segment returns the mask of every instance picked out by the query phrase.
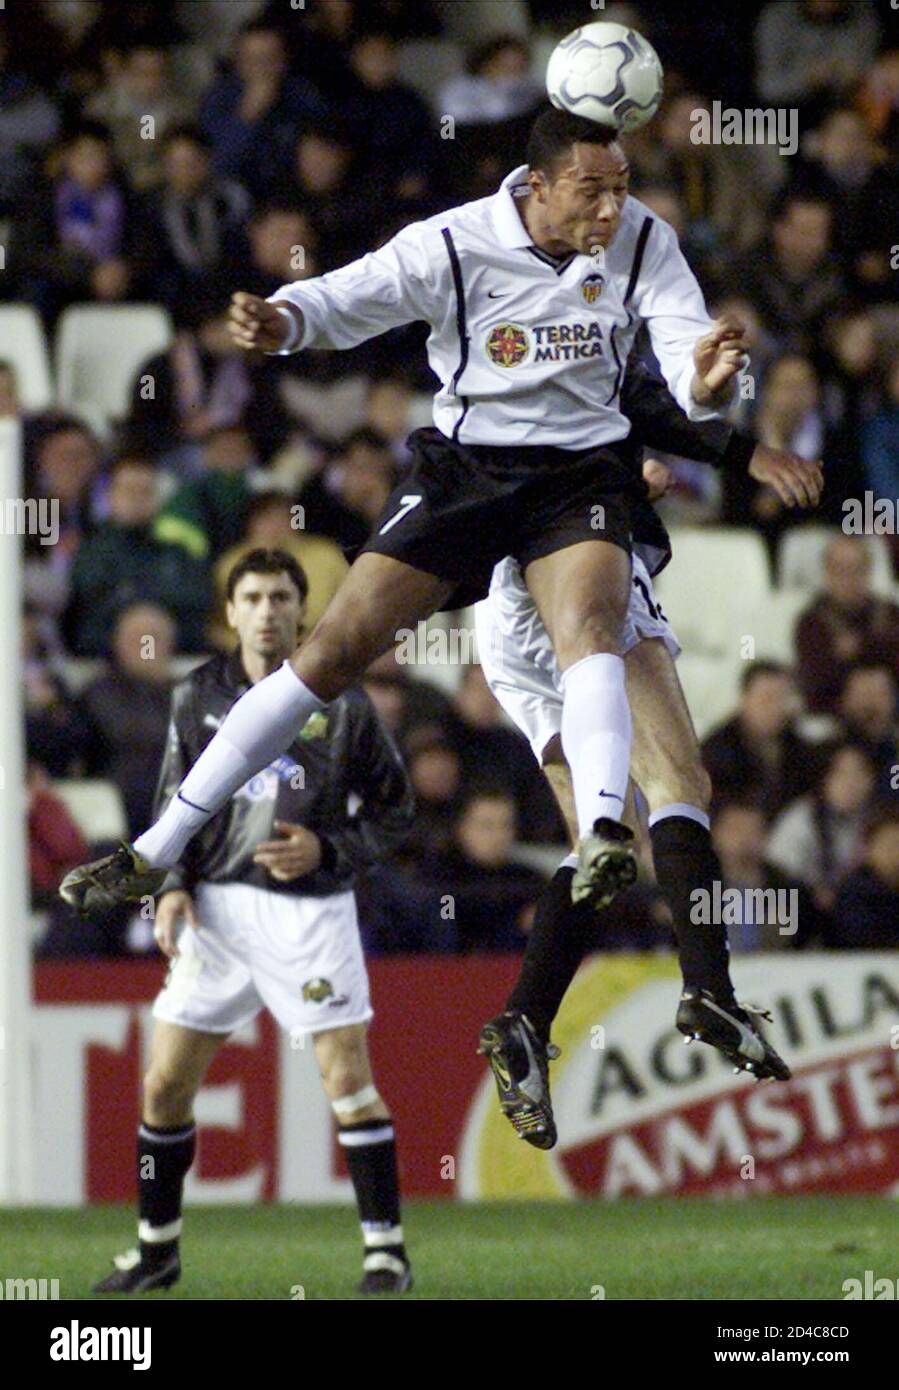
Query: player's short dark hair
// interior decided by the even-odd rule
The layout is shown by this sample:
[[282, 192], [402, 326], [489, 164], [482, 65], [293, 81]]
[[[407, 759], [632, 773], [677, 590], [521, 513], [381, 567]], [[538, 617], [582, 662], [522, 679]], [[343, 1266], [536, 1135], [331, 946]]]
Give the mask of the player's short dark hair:
[[742, 674], [740, 682], [740, 690], [742, 694], [747, 693], [756, 679], [762, 676], [792, 676], [791, 671], [785, 666], [774, 661], [757, 660], [748, 665]]
[[303, 602], [307, 599], [309, 587], [306, 574], [299, 562], [288, 552], [278, 548], [270, 549], [260, 547], [250, 551], [232, 567], [228, 575], [226, 585], [226, 595], [228, 600], [232, 600], [237, 586], [242, 578], [248, 574], [260, 574], [275, 575], [283, 572], [287, 574]]
[[552, 176], [556, 168], [575, 143], [587, 143], [610, 146], [618, 140], [618, 132], [612, 128], [550, 106], [540, 112], [530, 129], [526, 152], [526, 158], [530, 170], [539, 171]]

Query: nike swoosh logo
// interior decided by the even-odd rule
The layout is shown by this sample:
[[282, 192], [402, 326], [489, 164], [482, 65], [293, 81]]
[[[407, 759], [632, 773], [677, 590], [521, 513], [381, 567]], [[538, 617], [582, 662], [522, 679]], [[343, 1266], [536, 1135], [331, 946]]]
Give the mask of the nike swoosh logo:
[[616, 799], [623, 802], [623, 798], [617, 794], [608, 793], [602, 790], [598, 794], [599, 796], [608, 798], [609, 799]]
[[494, 292], [490, 291], [492, 292], [488, 292], [488, 297], [491, 298], [503, 297], [507, 297], [510, 292]]

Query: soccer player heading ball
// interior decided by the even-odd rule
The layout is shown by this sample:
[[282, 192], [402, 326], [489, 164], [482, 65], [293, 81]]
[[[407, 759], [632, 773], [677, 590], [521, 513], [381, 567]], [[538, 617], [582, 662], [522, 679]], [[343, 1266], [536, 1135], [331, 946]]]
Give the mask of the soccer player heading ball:
[[[632, 511], [644, 488], [626, 445], [630, 424], [618, 406], [624, 362], [642, 322], [672, 394], [691, 420], [712, 418], [728, 400], [745, 359], [742, 326], [729, 318], [713, 323], [672, 229], [628, 193], [628, 161], [613, 128], [549, 109], [533, 123], [525, 163], [509, 173], [496, 193], [408, 226], [379, 250], [324, 276], [283, 287], [269, 302], [238, 292], [231, 311], [233, 337], [242, 347], [276, 353], [352, 346], [413, 320], [429, 323], [428, 361], [441, 383], [434, 402], [434, 425], [411, 434], [412, 470], [388, 501], [376, 529], [310, 637], [287, 663], [239, 699], [159, 820], [132, 845], [68, 875], [61, 890], [66, 900], [85, 911], [154, 892], [195, 832], [253, 775], [279, 755], [305, 721], [339, 695], [394, 641], [397, 629], [486, 595], [494, 565], [508, 556], [516, 560], [556, 654], [562, 694], [561, 743], [572, 774], [579, 844], [571, 896], [600, 905], [636, 876], [631, 831], [621, 822], [631, 753], [631, 728], [621, 651], [630, 588]], [[814, 504], [821, 478], [815, 464], [784, 464], [799, 502]]]

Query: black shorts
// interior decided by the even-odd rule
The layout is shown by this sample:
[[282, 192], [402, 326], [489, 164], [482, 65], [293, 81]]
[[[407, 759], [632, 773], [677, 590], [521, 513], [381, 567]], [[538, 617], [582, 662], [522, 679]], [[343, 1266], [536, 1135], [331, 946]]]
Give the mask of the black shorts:
[[465, 606], [486, 595], [495, 564], [511, 554], [522, 566], [570, 545], [587, 540], [606, 540], [629, 552], [633, 504], [646, 494], [642, 478], [625, 445], [573, 451], [549, 446], [459, 445], [431, 426], [414, 431], [409, 438], [413, 459], [411, 469], [391, 494], [363, 551], [389, 556], [453, 583], [452, 607]]

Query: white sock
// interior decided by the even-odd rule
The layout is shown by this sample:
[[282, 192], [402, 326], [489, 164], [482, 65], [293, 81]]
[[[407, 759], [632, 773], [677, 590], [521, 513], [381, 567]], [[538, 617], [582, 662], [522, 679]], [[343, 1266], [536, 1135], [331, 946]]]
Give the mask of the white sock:
[[631, 743], [631, 716], [626, 694], [624, 661], [619, 655], [596, 654], [582, 659], [566, 670], [561, 677], [563, 700], [561, 735], [563, 750], [571, 772], [580, 835], [588, 834], [599, 816], [621, 821], [629, 774]]
[[219, 730], [191, 768], [171, 802], [154, 825], [135, 840], [134, 849], [152, 866], [167, 867], [176, 864], [191, 837], [241, 786], [289, 746], [312, 713], [325, 707], [325, 703], [312, 693], [285, 660], [284, 665], [249, 689], [231, 708]]

